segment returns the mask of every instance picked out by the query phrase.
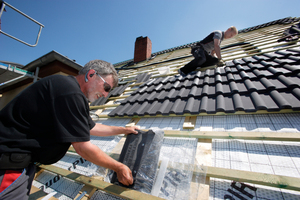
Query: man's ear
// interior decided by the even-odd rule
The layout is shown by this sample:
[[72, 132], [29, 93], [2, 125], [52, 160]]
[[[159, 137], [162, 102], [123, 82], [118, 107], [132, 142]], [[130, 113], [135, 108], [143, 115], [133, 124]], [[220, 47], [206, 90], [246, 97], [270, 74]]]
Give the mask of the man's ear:
[[88, 82], [88, 74], [90, 78], [91, 77], [95, 74], [95, 70], [92, 69], [88, 71], [85, 75], [85, 82]]

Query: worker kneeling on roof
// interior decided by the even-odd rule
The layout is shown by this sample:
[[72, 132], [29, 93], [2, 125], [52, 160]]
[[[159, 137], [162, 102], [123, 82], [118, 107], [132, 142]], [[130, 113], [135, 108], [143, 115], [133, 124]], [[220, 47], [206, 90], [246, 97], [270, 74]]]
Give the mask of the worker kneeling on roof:
[[32, 182], [35, 174], [35, 162], [46, 164], [51, 164], [60, 160], [65, 154], [72, 144], [77, 153], [85, 159], [97, 165], [105, 167], [115, 171], [119, 181], [125, 185], [131, 185], [133, 181], [131, 170], [125, 165], [113, 159], [107, 155], [96, 146], [90, 142], [90, 135], [101, 136], [109, 136], [121, 134], [128, 134], [132, 133], [137, 134], [136, 127], [127, 127], [107, 126], [93, 122], [89, 114], [89, 107], [88, 100], [92, 102], [101, 97], [106, 97], [112, 88], [118, 84], [118, 76], [112, 64], [101, 60], [94, 60], [87, 63], [80, 71], [76, 77], [72, 76], [52, 75], [38, 81], [27, 88], [16, 97], [0, 111], [0, 199], [28, 199]]
[[224, 65], [224, 61], [222, 60], [221, 53], [220, 45], [223, 39], [228, 39], [233, 37], [237, 35], [238, 33], [237, 28], [233, 26], [229, 28], [224, 32], [218, 30], [211, 33], [204, 39], [196, 44], [196, 46], [193, 46], [191, 52], [194, 57], [194, 59], [183, 67], [178, 70], [179, 74], [183, 76], [185, 76], [194, 71], [199, 67], [204, 67], [212, 65], [216, 65], [220, 66]]

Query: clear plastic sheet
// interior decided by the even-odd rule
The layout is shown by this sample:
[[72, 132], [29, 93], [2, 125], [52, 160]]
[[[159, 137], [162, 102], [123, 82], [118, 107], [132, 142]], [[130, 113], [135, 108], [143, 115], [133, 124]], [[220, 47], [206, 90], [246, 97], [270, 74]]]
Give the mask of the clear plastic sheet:
[[197, 164], [195, 165], [194, 166], [193, 176], [192, 178], [190, 192], [190, 200], [198, 199], [198, 196], [203, 192], [206, 180], [207, 167], [202, 165]]
[[157, 129], [152, 131], [155, 133], [155, 134], [147, 155], [143, 159], [135, 180], [135, 185], [134, 183], [133, 189], [138, 190], [138, 191], [150, 194], [154, 183], [156, 172], [158, 166], [159, 158], [160, 151], [164, 136], [164, 134], [163, 130]]
[[203, 184], [205, 183], [206, 175], [206, 169], [204, 166], [198, 165], [180, 163], [172, 161], [169, 164], [165, 173], [164, 179], [158, 196], [159, 197], [170, 200], [176, 200], [197, 199], [198, 195], [203, 191]]

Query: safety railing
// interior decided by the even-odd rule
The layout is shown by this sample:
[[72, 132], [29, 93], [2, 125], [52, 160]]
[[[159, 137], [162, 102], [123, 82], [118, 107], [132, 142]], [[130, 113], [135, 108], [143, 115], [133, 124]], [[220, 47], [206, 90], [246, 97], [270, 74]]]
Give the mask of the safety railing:
[[22, 43], [31, 47], [33, 47], [37, 46], [40, 36], [42, 28], [44, 27], [44, 25], [27, 15], [16, 8], [5, 2], [1, 0], [0, 1], [0, 9], [1, 7], [0, 14], [0, 20], [6, 6], [7, 6], [19, 13], [27, 18], [40, 26], [39, 30], [35, 44], [30, 44], [9, 34], [1, 30], [0, 29], [0, 33], [1, 33], [9, 37]]

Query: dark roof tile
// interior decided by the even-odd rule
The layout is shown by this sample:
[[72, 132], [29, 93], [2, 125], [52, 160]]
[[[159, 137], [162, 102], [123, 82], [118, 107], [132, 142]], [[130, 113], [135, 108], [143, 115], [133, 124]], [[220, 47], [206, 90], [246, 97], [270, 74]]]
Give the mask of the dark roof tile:
[[247, 89], [244, 83], [236, 83], [239, 91], [240, 93], [244, 93], [247, 92]]
[[266, 86], [265, 88], [264, 86], [261, 82], [257, 80], [253, 80], [252, 83], [253, 85], [256, 89], [258, 91], [266, 90]]
[[287, 57], [291, 55], [293, 55], [293, 53], [291, 52], [280, 50], [281, 51], [277, 51], [276, 53], [281, 55], [285, 57]]
[[219, 67], [215, 69], [215, 74], [217, 75], [222, 74], [221, 69], [224, 69], [220, 67]]
[[220, 95], [217, 95], [216, 102], [216, 112], [225, 112], [226, 110], [226, 106], [224, 96], [222, 94], [218, 94]]
[[245, 57], [247, 58], [242, 58], [242, 60], [246, 63], [253, 63], [257, 62], [257, 60], [251, 57]]
[[237, 85], [234, 81], [233, 81], [229, 83], [230, 89], [232, 93], [238, 93], [239, 91], [239, 89]]
[[142, 74], [138, 74], [136, 78], [136, 83], [139, 83], [148, 81], [152, 75], [153, 74], [144, 73], [140, 73]]
[[265, 109], [269, 111], [276, 111], [280, 110], [278, 106], [274, 101], [270, 95], [271, 94], [259, 94], [260, 98], [263, 102], [263, 105], [260, 106], [264, 107], [262, 109], [264, 110]]
[[278, 58], [282, 58], [285, 56], [280, 54], [279, 54], [275, 52], [271, 52], [273, 53], [264, 53], [263, 55], [273, 60], [274, 59]]
[[266, 75], [262, 72], [260, 71], [262, 70], [254, 69], [253, 72], [257, 77], [263, 77]]
[[247, 72], [247, 75], [250, 79], [254, 79], [258, 77], [252, 72]]
[[276, 75], [278, 75], [282, 74], [282, 71], [278, 70], [278, 69], [271, 66], [267, 68], [269, 72], [270, 71], [272, 74]]
[[244, 70], [244, 66], [243, 68], [240, 64], [237, 64], [236, 67], [238, 71], [243, 71]]
[[199, 109], [201, 101], [198, 99], [193, 98], [195, 97], [190, 97], [187, 101], [186, 105], [184, 109], [184, 113], [188, 113], [195, 114], [199, 113]]
[[208, 114], [215, 114], [217, 112], [216, 109], [216, 100], [215, 98], [217, 97], [213, 97], [208, 99], [208, 103], [206, 103], [206, 109]]
[[178, 98], [178, 99], [175, 100], [175, 102], [170, 110], [170, 114], [182, 115], [183, 113], [184, 107], [185, 109], [186, 101], [182, 100]]
[[295, 110], [299, 111], [300, 109], [300, 104], [299, 97], [294, 96], [294, 90], [297, 90], [300, 88], [296, 88], [294, 89], [293, 88], [293, 93], [283, 92], [280, 93], [283, 98], [287, 101], [288, 101], [291, 106], [292, 109]]
[[300, 89], [298, 88], [293, 88], [292, 90], [292, 94], [297, 98], [300, 100]]
[[275, 85], [276, 88], [274, 89], [278, 90], [285, 89], [288, 87], [285, 85], [277, 79], [273, 78], [269, 78], [268, 80], [274, 85]]
[[178, 91], [174, 88], [172, 88], [169, 92], [167, 96], [166, 95], [166, 99], [175, 99], [177, 95], [177, 92], [175, 91]]
[[294, 48], [292, 49], [288, 49], [286, 50], [290, 52], [294, 55], [295, 55], [299, 56], [300, 54], [300, 49], [298, 48]]
[[264, 100], [261, 98], [264, 96], [260, 96], [256, 91], [254, 91], [250, 93], [251, 99], [252, 100], [254, 105], [257, 110], [267, 110], [268, 107]]
[[261, 64], [259, 63], [249, 63], [247, 64], [249, 68], [253, 70], [254, 69], [260, 69], [265, 67]]
[[291, 75], [293, 73], [291, 71], [285, 68], [281, 67], [277, 67], [277, 69], [276, 67], [277, 71], [281, 72], [282, 74], [286, 74], [287, 76], [287, 74]]
[[154, 99], [158, 94], [156, 91], [152, 91], [152, 94], [151, 92], [146, 100], [149, 101], [153, 101]]
[[233, 77], [232, 73], [228, 73], [227, 76], [228, 81], [234, 81], [234, 75]]
[[232, 98], [234, 106], [235, 111], [244, 111], [244, 108], [242, 99], [240, 95], [241, 94], [236, 93], [232, 95]]
[[231, 67], [225, 67], [225, 72], [227, 73], [231, 73], [232, 71], [231, 72]]
[[276, 86], [266, 78], [265, 79], [264, 77], [260, 79], [260, 81], [264, 86], [266, 89], [271, 90], [276, 88]]
[[252, 91], [256, 91], [257, 89], [254, 84], [253, 84], [251, 80], [248, 79], [244, 81], [245, 85], [247, 89], [247, 90], [251, 92]]
[[274, 59], [274, 62], [278, 63], [280, 65], [289, 64], [293, 64], [297, 61], [293, 60], [294, 57], [289, 58], [291, 57], [284, 59]]
[[216, 74], [215, 79], [216, 84], [217, 83], [222, 82], [222, 76], [220, 74]]
[[126, 113], [127, 113], [128, 116], [134, 116], [132, 115], [136, 114], [136, 110], [141, 107], [141, 103], [137, 102], [133, 103]]
[[148, 86], [145, 91], [144, 89], [142, 92], [146, 92], [150, 93], [155, 90], [156, 87], [157, 89], [157, 85], [150, 85], [152, 86]]
[[238, 74], [233, 74], [234, 80], [237, 81], [241, 81], [242, 79], [242, 77]]
[[278, 77], [278, 81], [279, 80], [288, 87], [290, 88], [291, 87], [296, 87], [297, 85], [300, 86], [292, 80], [291, 81], [291, 77], [287, 78], [287, 77], [283, 75], [279, 75]]
[[287, 65], [283, 65], [283, 67], [293, 72], [294, 73], [300, 72], [300, 65], [289, 65], [285, 64]]
[[266, 61], [271, 59], [266, 56], [262, 55], [256, 55], [252, 57], [258, 61]]
[[231, 72], [233, 73], [237, 73], [238, 71], [239, 70], [235, 67], [231, 67]]
[[289, 102], [277, 91], [276, 90], [272, 90], [271, 92], [270, 90], [270, 95], [274, 100], [279, 107], [280, 109], [284, 109], [291, 108], [291, 106]]
[[270, 66], [274, 66], [279, 65], [277, 62], [269, 61], [261, 61], [260, 64], [266, 67]]
[[243, 80], [248, 79], [250, 78], [245, 71], [240, 71], [239, 76], [240, 74], [240, 76]]
[[188, 97], [189, 93], [190, 93], [190, 89], [182, 87], [179, 92], [177, 96], [177, 98], [184, 98]]
[[245, 61], [242, 59], [236, 59], [238, 60], [233, 60], [233, 63], [236, 65], [241, 65], [245, 64]]
[[224, 93], [223, 90], [223, 85], [221, 83], [217, 83], [215, 89], [216, 91], [215, 92], [216, 94], [220, 94]]
[[241, 98], [241, 102], [243, 105], [243, 110], [246, 112], [255, 112], [256, 110], [256, 109], [252, 100], [249, 95], [242, 95], [240, 96]]

